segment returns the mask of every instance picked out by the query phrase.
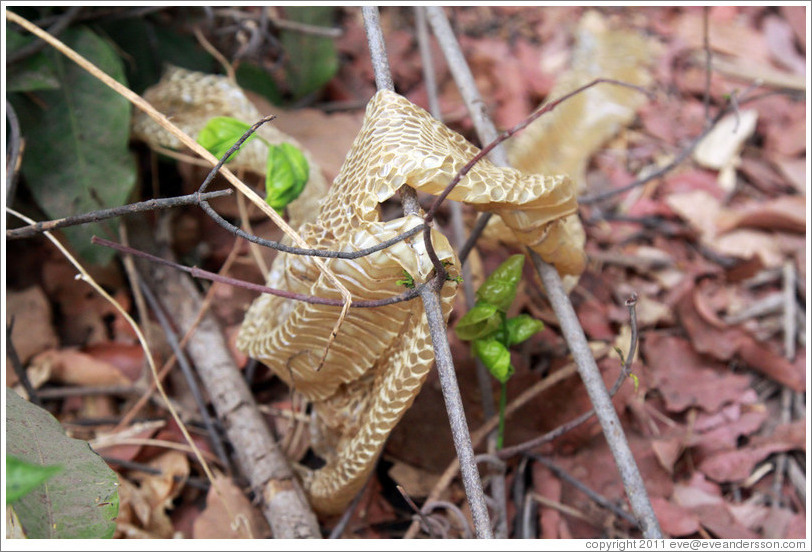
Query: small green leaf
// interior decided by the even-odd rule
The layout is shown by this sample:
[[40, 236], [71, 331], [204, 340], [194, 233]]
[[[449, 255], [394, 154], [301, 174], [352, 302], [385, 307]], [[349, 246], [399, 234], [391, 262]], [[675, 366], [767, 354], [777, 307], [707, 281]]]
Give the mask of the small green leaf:
[[629, 377], [632, 379], [634, 387], [634, 392], [637, 393], [639, 388], [639, 379], [636, 374], [630, 372]]
[[503, 312], [506, 312], [515, 298], [518, 283], [521, 278], [524, 261], [524, 255], [513, 255], [500, 265], [485, 281], [477, 292], [477, 297], [479, 301], [485, 302], [494, 305]]
[[479, 302], [458, 321], [455, 331], [460, 339], [468, 341], [482, 338], [492, 335], [501, 325], [502, 321], [497, 308], [493, 305], [487, 303]]
[[[197, 142], [219, 159], [223, 157], [227, 152], [241, 137], [250, 127], [248, 123], [229, 117], [222, 117], [211, 118], [198, 135]], [[232, 161], [239, 152], [239, 149], [228, 158], [227, 162]], [[254, 133], [243, 145], [256, 136]]]
[[58, 465], [43, 466], [26, 462], [12, 455], [7, 455], [6, 462], [6, 504], [11, 503], [21, 498], [34, 489], [62, 470], [64, 466]]
[[510, 346], [521, 343], [543, 329], [544, 325], [542, 321], [536, 319], [526, 314], [522, 314], [518, 316], [508, 319], [506, 323], [507, 329], [507, 345]]
[[495, 339], [478, 339], [473, 341], [473, 351], [476, 356], [479, 357], [488, 369], [493, 377], [504, 384], [515, 371], [510, 362], [510, 354], [508, 350], [502, 343]]
[[409, 272], [404, 269], [403, 272], [404, 277], [396, 281], [396, 284], [403, 286], [410, 289], [415, 287], [414, 278]]
[[[280, 34], [281, 43], [287, 59], [285, 65], [287, 81], [294, 99], [299, 99], [320, 89], [337, 73], [339, 66], [339, 56], [334, 39], [301, 32], [297, 30], [283, 30]], [[336, 6], [326, 6], [304, 5], [302, 6], [286, 6], [284, 10], [285, 18], [289, 20], [310, 25], [329, 27], [335, 23]]]
[[297, 148], [287, 143], [276, 146], [270, 146], [269, 151], [266, 170], [266, 202], [272, 207], [280, 212], [301, 194], [309, 177], [309, 165], [303, 153]]

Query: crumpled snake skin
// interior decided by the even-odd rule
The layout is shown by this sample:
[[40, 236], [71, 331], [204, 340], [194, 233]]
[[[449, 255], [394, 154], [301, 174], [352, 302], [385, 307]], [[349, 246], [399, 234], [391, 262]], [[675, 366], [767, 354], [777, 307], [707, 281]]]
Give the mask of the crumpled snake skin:
[[[421, 300], [414, 300], [376, 308], [351, 308], [327, 354], [322, 368], [317, 370], [340, 308], [294, 301], [263, 294], [249, 308], [236, 342], [239, 349], [266, 364], [273, 372], [309, 400], [313, 407], [311, 444], [326, 463], [320, 470], [302, 470], [304, 487], [315, 510], [325, 514], [340, 513], [363, 486], [389, 434], [412, 403], [435, 359]], [[412, 215], [381, 222], [379, 204], [389, 198], [404, 184], [436, 196], [479, 150], [417, 106], [392, 91], [379, 91], [369, 102], [362, 127], [335, 181], [321, 202], [316, 216], [299, 228], [300, 235], [314, 248], [347, 251], [359, 250], [389, 239], [422, 223], [422, 218]], [[483, 159], [459, 184], [448, 197], [499, 215], [521, 243], [530, 246], [563, 274], [580, 274], [585, 265], [581, 236], [572, 234], [563, 220], [577, 211], [576, 195], [571, 180], [565, 175], [529, 175], [513, 169], [499, 168]], [[406, 270], [418, 284], [427, 281], [434, 271], [420, 234], [385, 250], [356, 260], [325, 259], [326, 263], [357, 300], [383, 299], [405, 291], [398, 281]], [[320, 297], [341, 298], [309, 257], [278, 254], [267, 278], [267, 286]], [[459, 262], [446, 237], [432, 229], [432, 241], [439, 258], [448, 264], [449, 274], [459, 275]], [[448, 281], [441, 291], [441, 305], [447, 321], [458, 284]]]

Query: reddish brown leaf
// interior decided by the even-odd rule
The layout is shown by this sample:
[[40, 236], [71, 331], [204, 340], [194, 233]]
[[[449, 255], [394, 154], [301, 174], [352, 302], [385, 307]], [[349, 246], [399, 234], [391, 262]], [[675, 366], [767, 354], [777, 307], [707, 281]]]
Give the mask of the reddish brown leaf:
[[209, 490], [206, 500], [206, 507], [193, 523], [193, 538], [200, 539], [243, 539], [248, 538], [257, 539], [268, 538], [270, 534], [270, 529], [267, 522], [244, 494], [229, 477], [216, 473], [212, 486]]
[[697, 532], [700, 527], [699, 521], [697, 515], [691, 511], [676, 504], [662, 497], [653, 497], [651, 501], [654, 511], [663, 531], [668, 535], [672, 537], [682, 537], [690, 535]]
[[653, 382], [652, 386], [658, 389], [662, 394], [669, 411], [680, 412], [691, 406], [699, 407], [708, 412], [715, 412], [724, 404], [734, 402], [749, 386], [751, 378], [730, 373], [725, 366], [696, 353], [689, 342], [679, 337], [654, 334], [648, 336], [642, 344], [647, 366], [651, 369]]

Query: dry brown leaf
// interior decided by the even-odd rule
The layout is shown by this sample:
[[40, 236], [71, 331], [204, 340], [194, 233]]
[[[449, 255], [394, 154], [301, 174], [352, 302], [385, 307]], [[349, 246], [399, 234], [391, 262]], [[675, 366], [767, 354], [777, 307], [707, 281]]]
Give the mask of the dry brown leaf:
[[393, 466], [389, 470], [389, 476], [398, 484], [403, 487], [409, 496], [414, 497], [427, 497], [440, 477], [438, 475], [400, 461], [395, 461]]
[[714, 127], [697, 145], [693, 153], [693, 158], [702, 166], [713, 169], [722, 169], [734, 163], [744, 144], [755, 131], [759, 112], [752, 110], [744, 110], [725, 116]]
[[652, 385], [661, 392], [667, 409], [672, 412], [680, 412], [690, 407], [698, 407], [708, 412], [716, 412], [725, 404], [734, 402], [750, 386], [750, 377], [730, 373], [726, 366], [697, 354], [689, 342], [679, 337], [656, 334], [651, 334], [643, 343], [643, 351], [653, 379]]
[[32, 365], [49, 366], [51, 373], [51, 380], [70, 385], [93, 386], [129, 385], [130, 381], [118, 368], [111, 363], [96, 359], [92, 356], [73, 349], [50, 350], [38, 355], [32, 360]]
[[731, 327], [720, 329], [710, 324], [699, 315], [695, 307], [695, 301], [702, 302], [701, 293], [701, 285], [690, 292], [683, 295], [676, 305], [676, 312], [684, 328], [690, 337], [694, 349], [698, 352], [710, 355], [719, 360], [728, 361], [735, 355], [739, 355], [750, 367], [771, 378], [799, 392], [806, 388], [806, 371], [801, 353], [794, 364], [789, 362], [781, 355], [772, 351], [764, 344], [758, 342], [744, 330], [738, 327]]
[[736, 450], [720, 452], [709, 457], [699, 464], [698, 469], [710, 478], [716, 481], [741, 481], [748, 477], [758, 463], [774, 452], [786, 451], [805, 448], [805, 420], [799, 420], [790, 424], [783, 424], [778, 426], [772, 435], [753, 438], [747, 446]]
[[[724, 20], [714, 20], [710, 29], [709, 36], [710, 46], [712, 50], [737, 56], [748, 62], [768, 63], [769, 58], [769, 52], [763, 35], [751, 26], [747, 20], [742, 18]], [[681, 13], [675, 26], [676, 33], [692, 48], [700, 51], [703, 47], [703, 31], [702, 12], [698, 10], [687, 10]]]
[[783, 195], [767, 201], [751, 201], [744, 205], [728, 211], [725, 216], [725, 220], [719, 221], [718, 226], [720, 231], [746, 227], [800, 233], [806, 232], [806, 212], [805, 197], [800, 195]]
[[651, 497], [652, 506], [663, 531], [668, 535], [672, 537], [684, 537], [695, 533], [699, 530], [700, 526], [697, 516], [693, 512], [662, 497]]
[[790, 183], [799, 193], [806, 195], [807, 191], [806, 174], [806, 156], [799, 158], [787, 158], [777, 155], [773, 155], [772, 160]]
[[[36, 354], [58, 345], [58, 339], [52, 325], [52, 314], [50, 305], [44, 291], [38, 286], [32, 286], [21, 291], [8, 290], [6, 296], [6, 326], [10, 325], [13, 317], [14, 323], [11, 339], [20, 362], [24, 365]], [[15, 373], [7, 361], [7, 377]]]
[[768, 15], [763, 22], [763, 28], [766, 41], [769, 48], [772, 59], [778, 64], [800, 75], [804, 75], [806, 71], [806, 61], [804, 56], [800, 55], [795, 46], [792, 26], [783, 18], [775, 15]]
[[270, 528], [267, 522], [239, 488], [234, 483], [231, 478], [218, 473], [207, 495], [206, 507], [193, 523], [193, 539], [235, 539], [246, 538], [261, 539], [270, 537]]

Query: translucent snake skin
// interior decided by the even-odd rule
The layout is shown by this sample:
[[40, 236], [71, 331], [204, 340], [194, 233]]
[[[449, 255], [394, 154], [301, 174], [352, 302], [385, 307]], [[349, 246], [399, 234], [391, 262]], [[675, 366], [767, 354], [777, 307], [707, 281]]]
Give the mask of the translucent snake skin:
[[[376, 308], [352, 308], [329, 350], [321, 370], [317, 369], [340, 309], [335, 307], [298, 302], [263, 294], [250, 306], [238, 337], [237, 347], [262, 362], [313, 404], [311, 445], [327, 464], [319, 470], [301, 470], [304, 486], [314, 509], [323, 514], [340, 513], [363, 486], [393, 428], [411, 405], [435, 359], [420, 299]], [[352, 251], [369, 247], [423, 223], [416, 214], [381, 222], [379, 205], [404, 185], [437, 196], [457, 173], [479, 150], [414, 104], [393, 92], [380, 91], [369, 101], [363, 125], [335, 181], [324, 198], [314, 189], [317, 208], [301, 212], [299, 233], [313, 248]], [[579, 275], [584, 268], [583, 233], [578, 225], [563, 222], [576, 212], [576, 194], [570, 178], [562, 175], [528, 175], [513, 169], [497, 168], [485, 159], [477, 164], [448, 197], [499, 215], [521, 244], [530, 246], [563, 275]], [[356, 260], [324, 260], [356, 300], [383, 299], [405, 291], [399, 281], [407, 271], [417, 284], [427, 281], [434, 271], [420, 234], [385, 250]], [[236, 113], [226, 105], [231, 101], [243, 107], [244, 96], [228, 90], [223, 77], [176, 70], [145, 95], [154, 105], [173, 109], [178, 120], [193, 107], [188, 98], [203, 97], [205, 117], [189, 124], [187, 131], [193, 136], [209, 116], [228, 115], [252, 122], [260, 117], [245, 106]], [[341, 298], [310, 258], [279, 253], [267, 278], [267, 286], [322, 297]], [[452, 276], [459, 275], [459, 261], [444, 235], [432, 229], [432, 245]], [[135, 120], [135, 134], [153, 146], [174, 147], [144, 121]], [[458, 284], [448, 281], [441, 291], [442, 314], [448, 319]], [[257, 172], [262, 174], [265, 167], [260, 153]]]
[[[315, 415], [314, 449], [327, 461], [323, 468], [306, 474], [304, 483], [314, 508], [323, 513], [339, 513], [362, 487], [389, 434], [415, 398], [433, 362], [433, 352], [420, 300], [371, 309], [352, 309], [319, 371], [315, 371], [339, 309], [291, 301], [264, 294], [250, 307], [238, 338], [238, 347], [264, 363], [313, 403]], [[364, 248], [394, 236], [422, 222], [418, 216], [409, 216], [381, 223], [378, 204], [392, 196], [403, 184], [431, 194], [439, 194], [453, 177], [479, 150], [419, 108], [394, 92], [379, 91], [369, 102], [364, 123], [314, 222], [302, 225], [300, 235], [315, 247], [348, 251]], [[522, 242], [531, 246], [564, 274], [579, 274], [584, 266], [584, 255], [578, 243], [573, 243], [560, 220], [576, 211], [576, 201], [570, 180], [564, 176], [528, 175], [481, 161], [455, 189], [449, 197], [499, 214]], [[398, 294], [404, 289], [396, 283], [406, 269], [419, 284], [433, 272], [420, 235], [379, 253], [356, 260], [332, 260], [327, 264], [357, 299], [378, 299]], [[279, 255], [274, 263], [267, 286], [320, 296], [338, 297], [310, 260], [300, 256]], [[449, 262], [451, 274], [459, 274], [458, 262], [445, 237], [433, 230], [433, 243], [440, 259]], [[457, 286], [450, 282], [442, 290], [442, 307], [447, 319]]]

